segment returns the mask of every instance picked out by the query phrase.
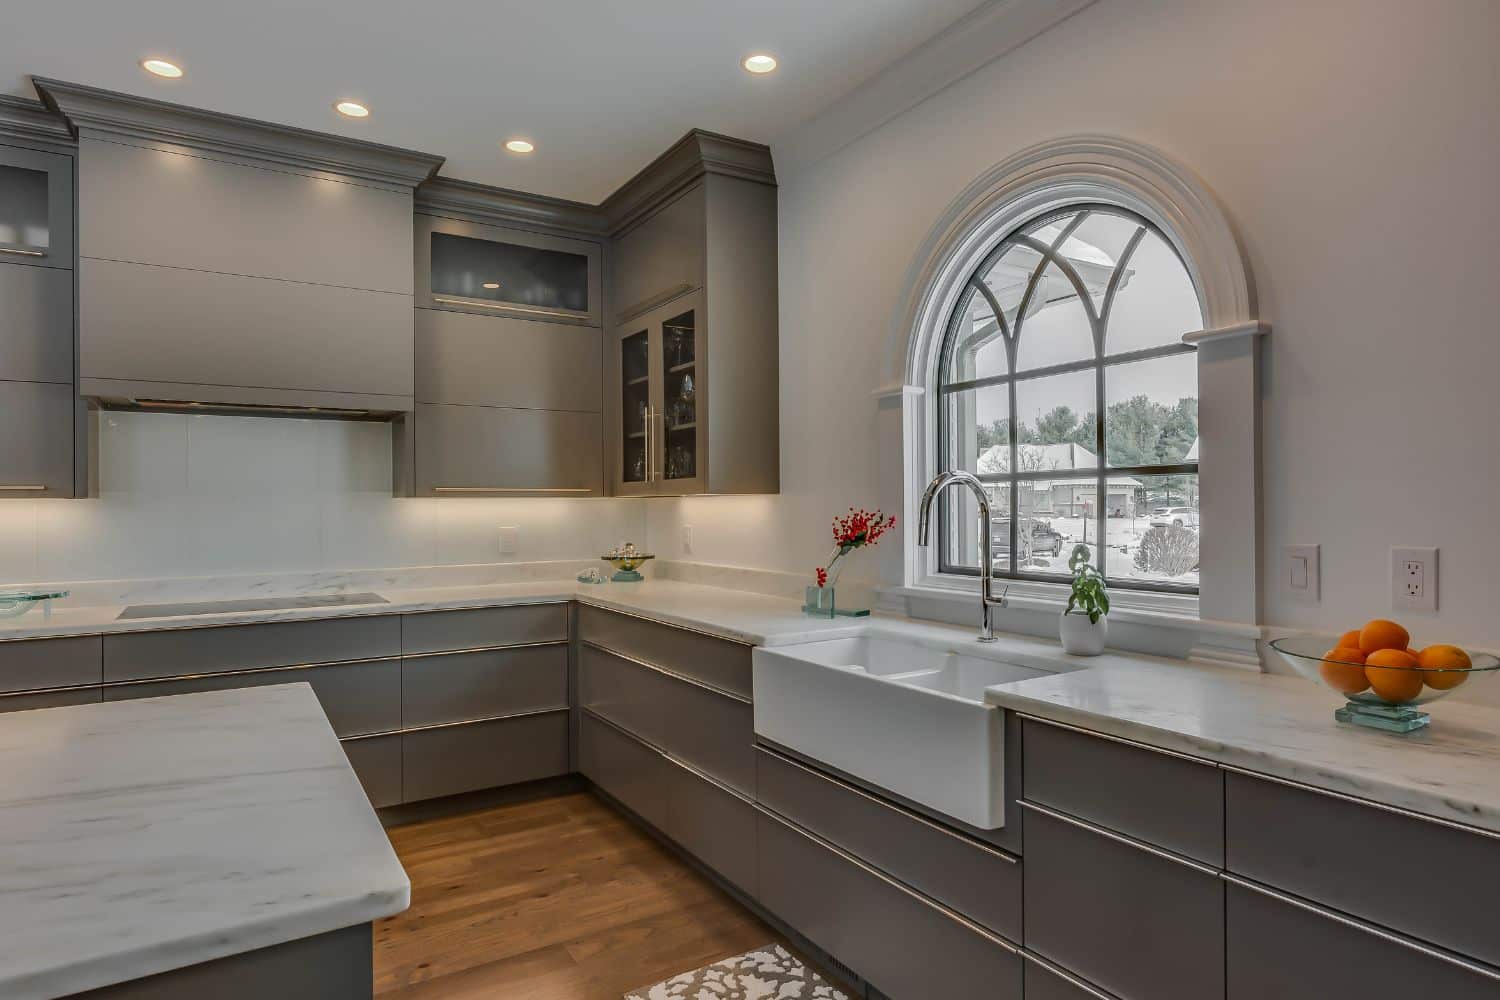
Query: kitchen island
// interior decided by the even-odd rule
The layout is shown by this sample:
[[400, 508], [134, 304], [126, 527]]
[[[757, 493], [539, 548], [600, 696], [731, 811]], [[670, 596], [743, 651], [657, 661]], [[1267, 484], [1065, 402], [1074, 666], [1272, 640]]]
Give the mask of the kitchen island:
[[411, 887], [310, 686], [300, 683], [30, 711], [0, 718], [0, 953], [0, 995], [16, 1000], [86, 995], [96, 1000], [136, 998], [369, 997], [372, 991], [371, 922], [406, 909]]

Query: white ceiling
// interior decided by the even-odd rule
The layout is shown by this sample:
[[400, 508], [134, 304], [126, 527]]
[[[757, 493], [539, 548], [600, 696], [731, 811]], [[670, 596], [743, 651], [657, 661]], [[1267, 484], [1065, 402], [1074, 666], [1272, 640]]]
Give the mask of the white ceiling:
[[[445, 155], [444, 175], [597, 203], [692, 126], [771, 143], [982, 3], [976, 0], [432, 0], [426, 4], [385, 0], [239, 0], [0, 0], [0, 91], [32, 97], [31, 73], [282, 123], [354, 136]], [[782, 62], [775, 74], [757, 78], [741, 70], [739, 60], [752, 51], [769, 51]], [[171, 83], [147, 75], [137, 64], [150, 55], [177, 61], [187, 74]], [[346, 96], [369, 104], [374, 114], [360, 123], [342, 119], [330, 106]], [[538, 152], [521, 159], [500, 148], [513, 135], [535, 141]]]

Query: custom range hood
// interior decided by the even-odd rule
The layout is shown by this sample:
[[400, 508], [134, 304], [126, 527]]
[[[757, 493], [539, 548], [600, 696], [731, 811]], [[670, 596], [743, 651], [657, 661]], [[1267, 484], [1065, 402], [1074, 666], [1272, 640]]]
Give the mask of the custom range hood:
[[78, 382], [80, 394], [100, 406], [373, 419], [387, 419], [413, 410], [413, 193], [442, 163], [441, 157], [45, 79], [34, 79], [38, 93], [77, 132], [78, 262]]

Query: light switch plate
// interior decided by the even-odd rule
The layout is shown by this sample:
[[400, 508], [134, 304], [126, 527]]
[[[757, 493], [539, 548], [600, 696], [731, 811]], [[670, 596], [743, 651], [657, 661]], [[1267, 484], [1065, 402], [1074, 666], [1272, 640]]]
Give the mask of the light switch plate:
[[681, 526], [681, 548], [683, 554], [691, 554], [692, 550], [692, 525], [685, 524]]
[[519, 550], [519, 528], [514, 526], [500, 526], [499, 531], [499, 555], [516, 555]]
[[1285, 551], [1281, 585], [1281, 589], [1295, 600], [1303, 603], [1316, 604], [1320, 602], [1320, 545], [1287, 545]]
[[1434, 547], [1391, 547], [1392, 610], [1436, 611], [1438, 596], [1438, 549]]

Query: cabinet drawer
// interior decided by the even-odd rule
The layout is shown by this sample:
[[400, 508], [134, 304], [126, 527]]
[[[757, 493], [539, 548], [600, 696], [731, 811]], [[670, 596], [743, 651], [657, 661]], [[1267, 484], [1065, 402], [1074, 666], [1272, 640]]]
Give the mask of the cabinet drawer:
[[586, 711], [579, 714], [579, 771], [606, 793], [649, 824], [665, 833], [668, 826], [668, 796], [671, 764], [660, 754]]
[[556, 645], [439, 654], [403, 659], [401, 666], [401, 717], [406, 727], [423, 727], [541, 711], [568, 708], [568, 646]]
[[1034, 956], [1022, 953], [1025, 960], [1024, 993], [1026, 1000], [1115, 1000], [1107, 994], [1072, 975]]
[[0, 692], [91, 684], [98, 685], [102, 679], [100, 636], [78, 636], [72, 637], [0, 641]]
[[0, 262], [0, 375], [1, 380], [72, 383], [74, 348], [73, 325], [73, 271], [49, 267], [32, 267]]
[[1217, 867], [1223, 865], [1223, 775], [1216, 767], [1177, 755], [1089, 734], [1074, 729], [1028, 718], [1024, 720], [1024, 780], [1027, 799]]
[[[1500, 838], [1319, 792], [1229, 771], [1226, 775], [1227, 868], [1256, 881], [1499, 966], [1500, 940], [1493, 928], [1494, 901], [1500, 898]], [[1389, 871], [1393, 859], [1408, 859], [1420, 873], [1420, 888], [1407, 879], [1382, 877], [1376, 873]]]
[[598, 328], [503, 317], [477, 316], [459, 312], [416, 309], [416, 396], [417, 402], [599, 412], [602, 408], [602, 347]]
[[757, 821], [759, 901], [770, 911], [892, 1000], [928, 1000], [939, 997], [1017, 1000], [1022, 996], [1021, 958], [1010, 945], [781, 820], [759, 812]]
[[616, 317], [622, 319], [637, 315], [674, 294], [700, 287], [705, 282], [707, 232], [706, 188], [699, 183], [615, 240], [610, 307]]
[[738, 700], [587, 645], [579, 653], [579, 703], [729, 786], [748, 794], [754, 793], [753, 708], [748, 702]]
[[568, 718], [566, 711], [517, 718], [471, 723], [403, 733], [402, 740], [402, 785], [404, 800], [409, 802], [529, 781], [569, 773]]
[[416, 406], [415, 449], [416, 491], [425, 496], [524, 495], [603, 495], [602, 417], [599, 412], [424, 404]]
[[219, 673], [191, 678], [111, 685], [104, 688], [104, 700], [113, 701], [304, 682], [311, 685], [336, 734], [341, 737], [396, 730], [400, 728], [401, 675], [399, 660], [390, 660], [246, 672]]
[[[1404, 1000], [1413, 996], [1460, 1000], [1500, 997], [1500, 971], [1479, 966], [1372, 927], [1363, 927], [1336, 914], [1255, 888], [1231, 882], [1226, 899], [1228, 940], [1227, 973], [1230, 998], [1275, 998], [1279, 1000], [1323, 1000], [1346, 997], [1364, 1000]], [[1437, 884], [1422, 878], [1419, 885], [1407, 884], [1414, 896]]]
[[13, 381], [0, 381], [0, 447], [0, 497], [38, 498], [45, 497], [71, 497], [74, 493], [74, 425], [76, 392], [72, 384]]
[[401, 647], [405, 655], [568, 640], [568, 605], [559, 603], [471, 609], [407, 614], [401, 618]]
[[1025, 947], [1126, 1000], [1208, 1000], [1224, 996], [1224, 889], [1215, 871], [1198, 864], [1172, 858], [1158, 851], [1027, 805], [1025, 872]]
[[685, 850], [752, 897], [756, 896], [756, 811], [750, 803], [686, 768], [668, 760], [668, 818], [665, 832]]
[[579, 638], [614, 652], [653, 664], [744, 698], [752, 697], [751, 646], [632, 616], [579, 604]]
[[108, 682], [365, 659], [392, 657], [400, 654], [400, 618], [392, 615], [169, 630], [108, 635], [103, 637], [103, 678]]
[[0, 694], [0, 713], [94, 703], [101, 702], [101, 689], [97, 685], [92, 687], [83, 687], [66, 690], [35, 693]]
[[1022, 926], [1022, 875], [1019, 860], [944, 828], [934, 822], [764, 748], [756, 748], [756, 801], [949, 907], [1012, 940], [1020, 941]]
[[389, 735], [347, 740], [340, 743], [373, 807], [380, 808], [402, 803], [401, 770], [402, 766], [401, 735]]

